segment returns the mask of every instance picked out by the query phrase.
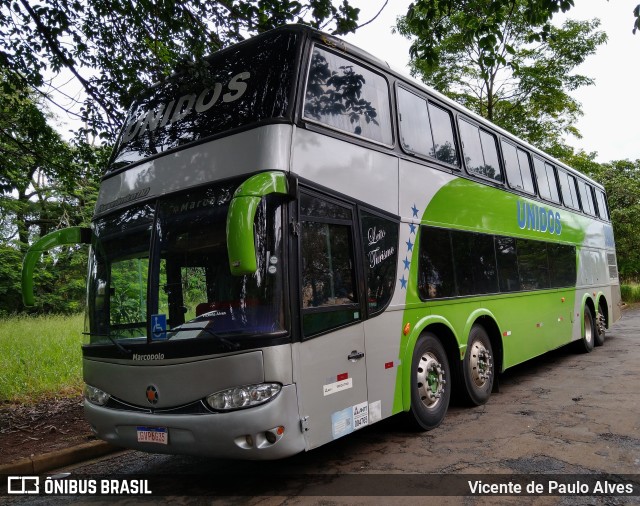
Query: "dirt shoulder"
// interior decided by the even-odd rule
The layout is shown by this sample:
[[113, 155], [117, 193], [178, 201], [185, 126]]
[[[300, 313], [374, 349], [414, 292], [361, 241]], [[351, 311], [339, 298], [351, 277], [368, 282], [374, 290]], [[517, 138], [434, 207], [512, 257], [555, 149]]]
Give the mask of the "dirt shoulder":
[[84, 418], [81, 396], [71, 398], [56, 398], [43, 401], [30, 405], [7, 403], [0, 405], [0, 465], [10, 463], [25, 458], [71, 447], [84, 443], [95, 440], [89, 425]]

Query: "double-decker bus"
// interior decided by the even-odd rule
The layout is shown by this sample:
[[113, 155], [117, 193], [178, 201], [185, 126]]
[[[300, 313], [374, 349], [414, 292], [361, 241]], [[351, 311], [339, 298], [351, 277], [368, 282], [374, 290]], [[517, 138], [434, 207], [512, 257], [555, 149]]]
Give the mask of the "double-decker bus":
[[40, 252], [60, 244], [89, 243], [86, 340], [82, 348], [86, 417], [98, 437], [116, 445], [147, 451], [251, 459], [275, 459], [317, 447], [397, 413], [406, 412], [423, 430], [437, 427], [445, 416], [452, 393], [475, 406], [488, 401], [501, 371], [570, 342], [587, 352], [604, 342], [606, 329], [620, 316], [620, 294], [613, 235], [603, 186], [343, 41], [297, 24], [273, 30], [221, 51], [150, 89], [133, 104], [101, 183], [91, 229], [64, 229], [40, 239], [26, 255], [23, 274], [25, 301], [33, 304], [31, 276]]

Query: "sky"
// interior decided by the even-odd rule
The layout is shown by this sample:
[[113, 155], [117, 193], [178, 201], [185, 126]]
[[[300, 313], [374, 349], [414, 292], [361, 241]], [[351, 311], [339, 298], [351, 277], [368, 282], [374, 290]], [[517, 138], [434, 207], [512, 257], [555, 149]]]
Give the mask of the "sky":
[[[598, 17], [601, 21], [600, 29], [608, 34], [608, 43], [600, 46], [595, 54], [590, 57], [575, 71], [595, 79], [595, 85], [572, 91], [572, 96], [582, 104], [584, 115], [576, 125], [583, 138], [569, 137], [567, 143], [577, 149], [582, 149], [589, 153], [597, 152], [596, 161], [603, 162], [626, 159], [635, 160], [640, 159], [640, 92], [640, 33], [632, 34], [633, 20], [633, 10], [640, 0], [576, 0], [575, 5], [567, 14], [554, 16], [554, 22], [560, 23], [566, 18], [584, 20]], [[392, 31], [398, 16], [406, 13], [411, 0], [390, 0], [378, 18], [355, 33], [342, 37], [347, 41], [386, 61], [395, 69], [408, 75], [409, 48], [411, 41]], [[380, 9], [386, 0], [349, 0], [352, 6], [360, 8], [360, 22], [369, 21]]]

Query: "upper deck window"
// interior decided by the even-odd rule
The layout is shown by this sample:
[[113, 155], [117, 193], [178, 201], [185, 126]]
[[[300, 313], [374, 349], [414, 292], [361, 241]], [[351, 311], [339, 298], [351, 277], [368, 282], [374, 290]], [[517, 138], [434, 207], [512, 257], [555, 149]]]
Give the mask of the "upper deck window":
[[600, 190], [596, 190], [596, 197], [597, 201], [598, 213], [599, 217], [604, 220], [609, 220], [609, 215], [608, 211], [605, 197], [604, 193]]
[[495, 136], [461, 118], [458, 121], [466, 167], [469, 173], [496, 181], [502, 182], [503, 178], [498, 158], [497, 146]]
[[554, 167], [534, 155], [534, 167], [540, 194], [542, 198], [558, 203], [560, 202]]
[[451, 116], [449, 112], [406, 90], [398, 87], [398, 103], [400, 123], [401, 142], [405, 150], [418, 155], [428, 156], [453, 165], [459, 165], [455, 144]]
[[291, 97], [297, 69], [297, 50], [300, 36], [297, 32], [277, 31], [269, 36], [259, 37], [217, 53], [159, 84], [137, 99], [129, 113], [107, 172], [114, 171], [128, 165], [236, 128], [271, 119], [281, 119], [289, 117], [292, 109]]
[[580, 195], [580, 198], [584, 212], [593, 216], [596, 214], [595, 208], [595, 204], [593, 198], [592, 190], [591, 186], [578, 178], [577, 182]]
[[345, 132], [391, 146], [393, 141], [391, 123], [388, 83], [385, 78], [349, 60], [315, 46], [312, 56], [305, 93], [304, 118], [322, 123]]
[[576, 188], [576, 184], [575, 177], [567, 173], [566, 171], [559, 169], [558, 173], [563, 200], [565, 205], [568, 207], [578, 210], [580, 209]]
[[528, 153], [503, 139], [501, 142], [508, 182], [511, 187], [533, 194], [535, 190], [532, 177], [530, 159]]

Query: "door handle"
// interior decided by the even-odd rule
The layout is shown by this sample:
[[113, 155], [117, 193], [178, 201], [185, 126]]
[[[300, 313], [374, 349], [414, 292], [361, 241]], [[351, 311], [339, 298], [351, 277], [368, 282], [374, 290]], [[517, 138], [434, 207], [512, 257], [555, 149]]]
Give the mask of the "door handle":
[[365, 356], [365, 352], [358, 352], [357, 350], [353, 350], [348, 356], [348, 360], [352, 362], [357, 362], [355, 361], [359, 360]]

